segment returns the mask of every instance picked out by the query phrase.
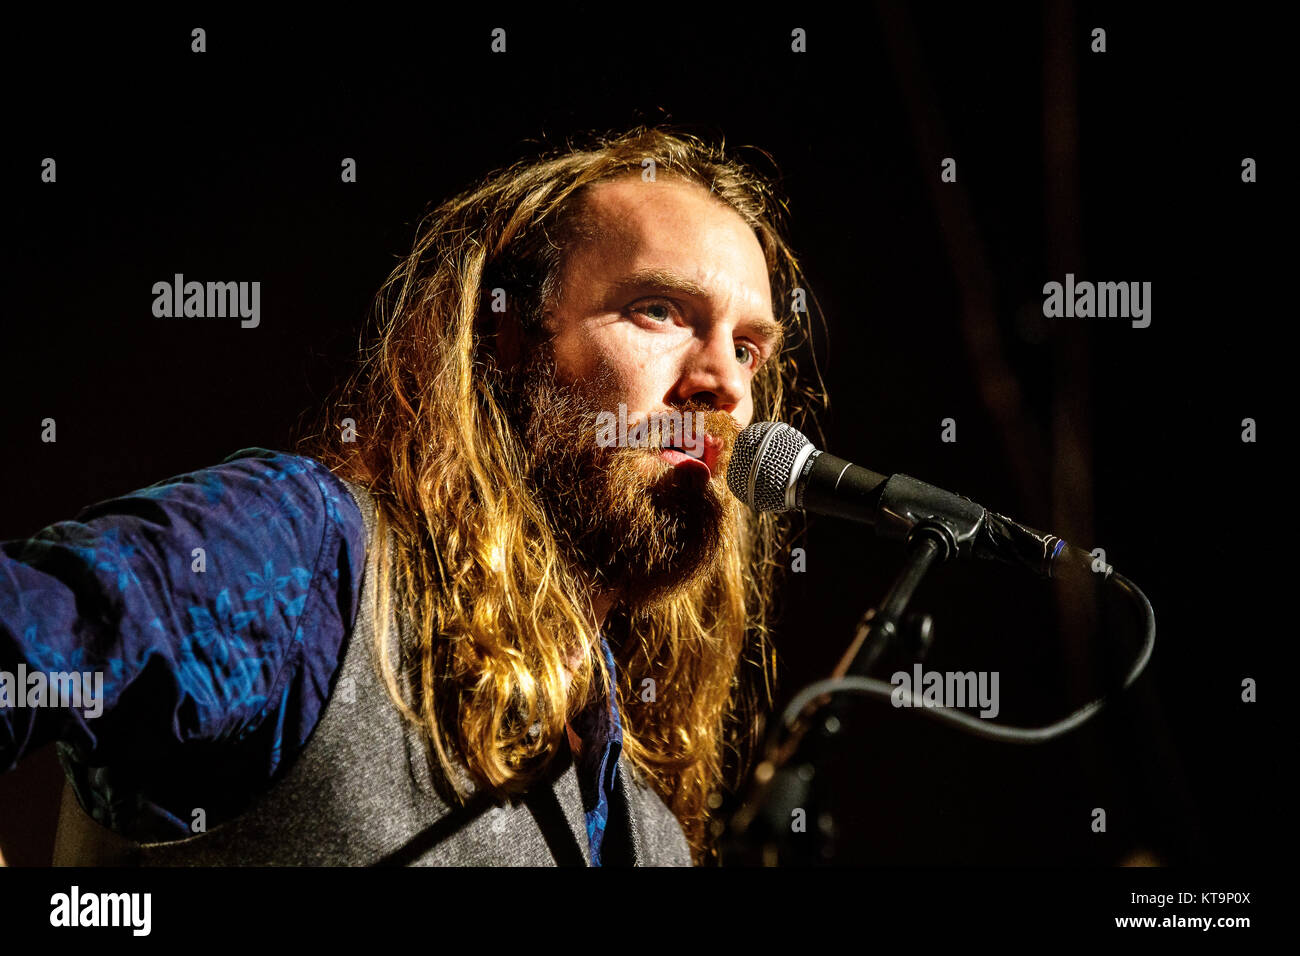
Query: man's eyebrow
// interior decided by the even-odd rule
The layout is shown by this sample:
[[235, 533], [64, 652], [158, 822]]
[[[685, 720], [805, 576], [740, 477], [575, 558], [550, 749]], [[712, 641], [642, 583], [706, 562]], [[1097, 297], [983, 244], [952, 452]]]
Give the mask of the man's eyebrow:
[[[708, 298], [710, 293], [704, 286], [685, 276], [671, 270], [653, 268], [636, 271], [618, 279], [612, 285], [612, 290], [621, 294], [629, 294], [638, 291], [650, 291], [660, 293], [674, 293], [697, 298]], [[770, 317], [758, 316], [749, 319], [748, 324], [759, 337], [769, 340], [773, 354], [779, 352], [783, 346], [785, 333], [781, 323]]]
[[656, 268], [650, 268], [636, 271], [620, 278], [613, 285], [614, 289], [621, 292], [630, 292], [646, 289], [662, 292], [674, 292], [706, 299], [710, 293], [702, 285], [674, 271]]

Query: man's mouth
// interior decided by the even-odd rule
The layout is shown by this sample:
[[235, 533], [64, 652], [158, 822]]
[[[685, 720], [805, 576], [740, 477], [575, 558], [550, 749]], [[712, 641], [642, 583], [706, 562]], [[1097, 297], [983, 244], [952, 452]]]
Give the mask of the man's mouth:
[[660, 451], [659, 457], [677, 469], [697, 470], [707, 479], [716, 473], [717, 463], [723, 442], [711, 435], [704, 434], [703, 439], [703, 448], [701, 453], [697, 456], [683, 446], [669, 446]]

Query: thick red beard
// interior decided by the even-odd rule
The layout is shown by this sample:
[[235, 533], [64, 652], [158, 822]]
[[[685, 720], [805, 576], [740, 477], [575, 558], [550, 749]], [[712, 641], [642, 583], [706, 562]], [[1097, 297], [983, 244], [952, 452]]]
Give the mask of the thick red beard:
[[514, 393], [522, 405], [522, 440], [527, 450], [529, 476], [558, 541], [567, 549], [575, 566], [601, 591], [615, 594], [632, 609], [645, 609], [715, 577], [727, 550], [736, 546], [739, 532], [739, 504], [724, 486], [726, 467], [738, 428], [731, 416], [695, 402], [681, 405], [679, 411], [691, 411], [701, 429], [722, 442], [711, 478], [688, 466], [675, 468], [660, 457], [661, 447], [652, 441], [649, 447], [599, 447], [596, 413], [614, 410], [606, 380], [572, 385], [557, 384], [546, 360], [524, 372]]

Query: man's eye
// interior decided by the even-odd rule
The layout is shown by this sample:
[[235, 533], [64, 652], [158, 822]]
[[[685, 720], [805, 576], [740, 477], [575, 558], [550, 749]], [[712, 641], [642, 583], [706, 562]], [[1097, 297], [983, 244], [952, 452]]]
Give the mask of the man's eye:
[[736, 356], [742, 365], [747, 365], [756, 364], [760, 356], [757, 351], [745, 343], [737, 343], [736, 348]]
[[[668, 303], [660, 301], [651, 301], [644, 306], [636, 308], [633, 310], [649, 317], [653, 321], [659, 324], [664, 324], [671, 321], [673, 316], [671, 307]], [[662, 318], [659, 316], [662, 312]]]

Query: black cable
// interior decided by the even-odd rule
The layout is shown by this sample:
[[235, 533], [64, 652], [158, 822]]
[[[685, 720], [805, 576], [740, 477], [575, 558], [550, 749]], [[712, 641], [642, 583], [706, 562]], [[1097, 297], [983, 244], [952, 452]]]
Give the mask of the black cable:
[[1146, 623], [1144, 644], [1134, 665], [1119, 689], [1091, 701], [1061, 720], [1045, 726], [1025, 728], [993, 723], [952, 708], [923, 706], [915, 701], [910, 692], [876, 678], [864, 677], [846, 677], [823, 680], [808, 685], [795, 696], [782, 714], [781, 724], [787, 731], [791, 730], [810, 701], [827, 694], [846, 693], [862, 694], [892, 700], [895, 694], [900, 692], [910, 707], [919, 709], [922, 714], [950, 723], [975, 735], [989, 739], [1015, 743], [1039, 743], [1059, 736], [1083, 724], [1104, 707], [1114, 694], [1121, 693], [1134, 683], [1144, 670], [1153, 652], [1155, 639], [1155, 621], [1153, 608], [1141, 590], [1121, 574], [1112, 571], [1106, 577], [1139, 603]]

